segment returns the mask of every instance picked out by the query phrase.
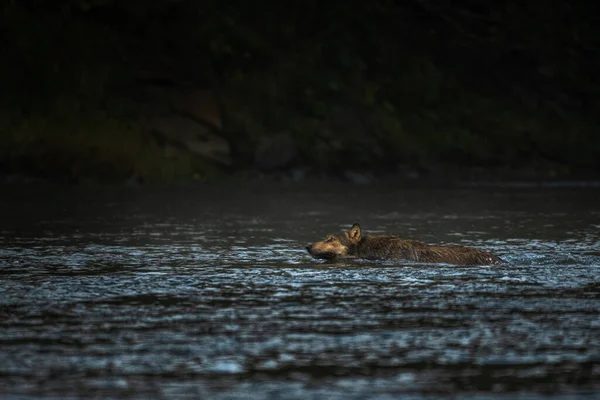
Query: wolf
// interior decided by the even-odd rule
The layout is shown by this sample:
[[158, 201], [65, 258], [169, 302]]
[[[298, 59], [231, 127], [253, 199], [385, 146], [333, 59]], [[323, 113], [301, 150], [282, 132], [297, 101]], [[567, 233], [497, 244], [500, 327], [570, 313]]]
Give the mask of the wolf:
[[429, 263], [442, 263], [462, 265], [493, 265], [505, 263], [501, 258], [485, 250], [455, 245], [443, 245], [437, 246], [429, 245], [421, 241], [406, 239], [393, 235], [362, 235], [360, 225], [356, 222], [348, 231], [337, 234], [327, 235], [323, 241], [311, 244], [306, 247], [307, 251], [315, 258], [331, 260], [333, 259], [358, 258], [373, 260], [398, 260]]

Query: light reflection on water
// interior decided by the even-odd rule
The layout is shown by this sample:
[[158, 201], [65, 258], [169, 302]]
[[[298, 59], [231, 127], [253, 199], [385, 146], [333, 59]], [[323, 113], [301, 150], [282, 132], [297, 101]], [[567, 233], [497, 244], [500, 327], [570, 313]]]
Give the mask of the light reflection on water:
[[[47, 195], [57, 204], [57, 212], [39, 204], [43, 196], [20, 202], [7, 199], [12, 211], [2, 213], [0, 260], [0, 392], [19, 398], [115, 397], [270, 398], [419, 398], [452, 394], [465, 398], [515, 398], [553, 392], [591, 399], [600, 386], [600, 246], [598, 190], [446, 190], [438, 194], [423, 190], [356, 192], [342, 188], [278, 190], [224, 196], [218, 189], [164, 194], [143, 189], [102, 193], [71, 192]], [[510, 263], [506, 266], [461, 266], [355, 261], [328, 263], [312, 260], [304, 250], [305, 243], [346, 227], [359, 221], [366, 231], [397, 233], [431, 242], [469, 245], [493, 250]]]

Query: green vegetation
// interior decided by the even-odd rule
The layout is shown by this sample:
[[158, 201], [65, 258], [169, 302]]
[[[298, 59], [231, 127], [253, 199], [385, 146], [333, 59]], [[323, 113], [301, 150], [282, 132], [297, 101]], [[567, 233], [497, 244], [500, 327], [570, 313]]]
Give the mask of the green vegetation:
[[123, 121], [106, 115], [76, 114], [67, 119], [59, 119], [56, 115], [48, 118], [39, 116], [23, 118], [14, 124], [2, 124], [3, 133], [0, 137], [0, 159], [15, 170], [36, 176], [73, 180], [90, 179], [105, 181], [115, 181], [131, 177], [146, 180], [167, 180], [198, 175], [195, 167], [207, 170], [190, 154], [169, 154], [147, 135]]
[[256, 149], [267, 137], [283, 132], [292, 138], [295, 157], [278, 167], [307, 166], [315, 171], [334, 172], [349, 170], [396, 171], [399, 166], [453, 165], [526, 170], [547, 175], [567, 176], [600, 169], [600, 152], [598, 82], [594, 75], [600, 60], [594, 16], [600, 11], [595, 3], [526, 4], [516, 1], [498, 2], [492, 9], [467, 1], [387, 1], [359, 2], [315, 0], [259, 3], [240, 1], [172, 1], [67, 0], [52, 2], [5, 2], [0, 22], [10, 39], [1, 47], [0, 84], [0, 170], [71, 179], [121, 180], [133, 177], [151, 181], [214, 176], [225, 168], [190, 152], [175, 151], [144, 128], [144, 121], [162, 109], [139, 101], [143, 74], [161, 75], [176, 84], [212, 89], [221, 100], [224, 134], [232, 146], [233, 169], [255, 168]]

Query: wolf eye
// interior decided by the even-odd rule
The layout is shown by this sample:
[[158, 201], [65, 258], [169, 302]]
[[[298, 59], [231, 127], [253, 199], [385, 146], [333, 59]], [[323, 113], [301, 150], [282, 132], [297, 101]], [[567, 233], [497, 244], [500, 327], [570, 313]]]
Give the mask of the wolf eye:
[[325, 242], [329, 243], [334, 241], [334, 238], [330, 237], [327, 237], [325, 241]]

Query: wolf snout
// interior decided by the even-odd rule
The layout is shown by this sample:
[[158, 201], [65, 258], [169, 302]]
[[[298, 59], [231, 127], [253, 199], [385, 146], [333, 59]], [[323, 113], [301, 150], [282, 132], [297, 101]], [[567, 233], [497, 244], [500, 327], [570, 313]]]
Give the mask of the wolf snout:
[[306, 250], [310, 253], [312, 252], [312, 246], [313, 248], [312, 244], [310, 244], [306, 246]]

